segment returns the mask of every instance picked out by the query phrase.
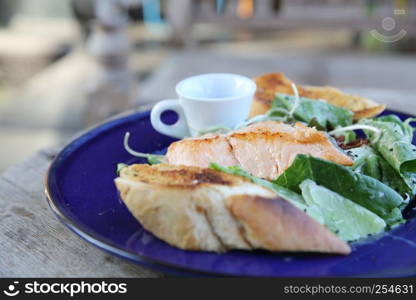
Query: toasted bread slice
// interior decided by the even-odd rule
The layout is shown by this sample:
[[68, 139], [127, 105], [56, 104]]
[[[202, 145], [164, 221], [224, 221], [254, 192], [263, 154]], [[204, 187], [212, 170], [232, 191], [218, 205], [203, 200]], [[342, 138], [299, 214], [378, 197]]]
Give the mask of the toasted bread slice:
[[244, 229], [244, 236], [253, 248], [261, 248], [273, 251], [305, 251], [331, 253], [350, 254], [350, 249], [348, 245], [333, 234], [323, 226], [287, 201], [280, 197], [268, 198], [259, 196], [245, 195], [236, 195], [226, 199], [227, 207], [231, 212], [234, 217], [241, 225]]
[[349, 246], [313, 219], [287, 201], [277, 197], [272, 191], [252, 183], [244, 178], [204, 168], [160, 164], [158, 165], [133, 165], [122, 169], [120, 176], [115, 179], [115, 183], [125, 204], [136, 219], [149, 231], [159, 238], [172, 245], [187, 250], [200, 250], [220, 252], [232, 249], [264, 249], [274, 251], [308, 251], [345, 254], [350, 252]]
[[[345, 108], [353, 112], [354, 112], [354, 119], [358, 120], [362, 118], [368, 118], [373, 117], [381, 113], [385, 109], [385, 105], [379, 104], [372, 100], [362, 97], [345, 93], [333, 87], [303, 86], [297, 85], [298, 92], [301, 97], [306, 97], [312, 99], [322, 99], [333, 105]], [[283, 73], [268, 73], [255, 78], [257, 89], [254, 98], [250, 114], [251, 117], [264, 113], [269, 110], [276, 93], [279, 93], [293, 95], [293, 91], [291, 87], [292, 81], [286, 77]]]
[[[255, 93], [250, 113], [250, 117], [263, 114], [269, 110], [273, 101], [277, 92], [278, 93], [293, 95], [293, 91], [291, 85], [292, 81], [286, 77], [283, 73], [268, 73], [255, 78], [254, 79], [256, 86], [256, 93]], [[298, 90], [301, 86], [297, 86]]]

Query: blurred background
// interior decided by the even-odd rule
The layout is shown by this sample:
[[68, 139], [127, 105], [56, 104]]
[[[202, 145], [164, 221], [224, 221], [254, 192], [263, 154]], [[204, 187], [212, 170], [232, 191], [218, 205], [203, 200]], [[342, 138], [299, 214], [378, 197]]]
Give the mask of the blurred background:
[[0, 171], [38, 149], [64, 143], [78, 132], [113, 115], [130, 109], [141, 110], [150, 108], [156, 101], [175, 96], [174, 87], [177, 81], [190, 75], [207, 72], [233, 72], [253, 77], [268, 72], [284, 72], [297, 83], [315, 85], [331, 85], [364, 95], [381, 93], [384, 97], [402, 97], [401, 101], [416, 101], [416, 12], [415, 1], [397, 0], [325, 0], [310, 1], [293, 0], [94, 0], [0, 0]]

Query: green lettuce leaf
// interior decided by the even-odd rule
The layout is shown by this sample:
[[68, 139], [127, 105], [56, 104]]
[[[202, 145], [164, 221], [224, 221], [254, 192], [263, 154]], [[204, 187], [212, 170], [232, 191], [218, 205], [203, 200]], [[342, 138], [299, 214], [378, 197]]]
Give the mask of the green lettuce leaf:
[[374, 120], [385, 122], [389, 122], [394, 123], [401, 127], [402, 130], [404, 135], [406, 136], [410, 143], [411, 141], [412, 143], [414, 130], [413, 128], [410, 124], [411, 121], [414, 121], [414, 118], [407, 119], [404, 123], [397, 115], [385, 115], [383, 116], [378, 117]]
[[[340, 107], [335, 106], [323, 101], [309, 99], [301, 97], [299, 100], [299, 104], [296, 108], [293, 114], [294, 119], [298, 121], [304, 122], [311, 126], [315, 126], [320, 130], [326, 130], [335, 128], [339, 126], [342, 127], [348, 126], [352, 124], [353, 113], [350, 111]], [[295, 102], [294, 96], [280, 94], [277, 95], [272, 104], [272, 108], [281, 108], [291, 110]]]
[[310, 179], [321, 185], [362, 206], [375, 213], [386, 221], [392, 222], [391, 217], [392, 210], [400, 206], [404, 200], [396, 191], [374, 178], [355, 172], [350, 168], [328, 161], [321, 159], [299, 154], [288, 169], [273, 182], [277, 184], [300, 194], [300, 185], [305, 179]]
[[[409, 124], [401, 122], [396, 116], [385, 116], [375, 119], [365, 119], [360, 121], [361, 124], [369, 125], [382, 130], [382, 136], [374, 143], [373, 147], [400, 173], [412, 172], [416, 172], [416, 146], [412, 144], [413, 130]], [[365, 131], [368, 137], [372, 139], [374, 135], [373, 132]]]
[[354, 158], [354, 164], [352, 167], [353, 170], [357, 172], [374, 178], [382, 182], [395, 190], [404, 197], [412, 194], [412, 186], [409, 186], [400, 174], [380, 155], [373, 149], [369, 146], [366, 145], [361, 147], [351, 149], [346, 152]]
[[406, 220], [402, 217], [402, 213], [400, 209], [398, 208], [396, 208], [391, 211], [391, 212], [387, 217], [385, 221], [389, 226], [391, 228], [395, 227], [395, 226], [406, 222]]
[[[416, 146], [412, 144], [413, 134], [414, 129], [411, 127], [410, 122], [414, 119], [409, 119], [403, 123], [397, 116], [392, 115], [388, 115], [373, 119], [369, 119], [361, 120], [360, 123], [372, 126], [382, 130], [381, 137], [373, 143], [373, 146], [394, 169], [400, 174], [412, 191], [413, 196], [416, 192]], [[366, 131], [365, 132], [370, 139], [374, 138], [373, 133]]]
[[354, 241], [367, 236], [378, 233], [384, 230], [386, 226], [385, 221], [374, 213], [346, 198], [322, 186], [317, 185], [314, 181], [307, 179], [300, 184], [302, 195], [308, 205], [313, 206], [317, 206], [322, 212], [324, 219], [324, 225], [331, 231], [345, 241]]
[[345, 131], [344, 133], [339, 136], [344, 136], [344, 144], [349, 144], [349, 143], [354, 141], [358, 138], [356, 133], [353, 131]]

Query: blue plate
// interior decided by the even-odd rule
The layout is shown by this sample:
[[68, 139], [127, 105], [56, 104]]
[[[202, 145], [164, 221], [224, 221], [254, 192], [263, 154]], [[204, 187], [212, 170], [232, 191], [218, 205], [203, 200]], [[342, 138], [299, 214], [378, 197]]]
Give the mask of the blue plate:
[[[348, 256], [309, 254], [271, 253], [263, 251], [233, 251], [222, 254], [204, 252], [184, 251], [170, 246], [143, 229], [120, 200], [113, 182], [117, 163], [132, 163], [145, 161], [131, 157], [123, 148], [123, 137], [126, 131], [132, 132], [130, 143], [134, 149], [144, 152], [162, 153], [174, 139], [157, 133], [151, 126], [148, 112], [129, 115], [110, 121], [91, 130], [73, 141], [60, 152], [52, 163], [46, 179], [46, 191], [50, 207], [60, 220], [83, 239], [102, 249], [125, 259], [165, 272], [184, 275], [261, 276], [265, 277], [278, 276], [302, 277], [333, 276], [383, 277], [412, 276], [416, 275], [416, 219], [411, 208], [407, 214], [409, 221], [377, 239], [369, 240], [352, 245], [353, 252]], [[403, 118], [410, 117], [400, 113], [392, 112]], [[167, 115], [168, 120], [175, 117]]]

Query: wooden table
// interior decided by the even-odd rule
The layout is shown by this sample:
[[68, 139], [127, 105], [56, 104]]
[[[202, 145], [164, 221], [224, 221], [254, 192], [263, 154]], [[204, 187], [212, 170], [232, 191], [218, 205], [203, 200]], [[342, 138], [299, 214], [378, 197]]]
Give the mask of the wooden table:
[[82, 240], [59, 222], [48, 207], [44, 193], [43, 181], [47, 168], [59, 149], [53, 148], [39, 151], [16, 165], [6, 170], [0, 177], [0, 277], [158, 277], [162, 275], [125, 261], [101, 251]]

